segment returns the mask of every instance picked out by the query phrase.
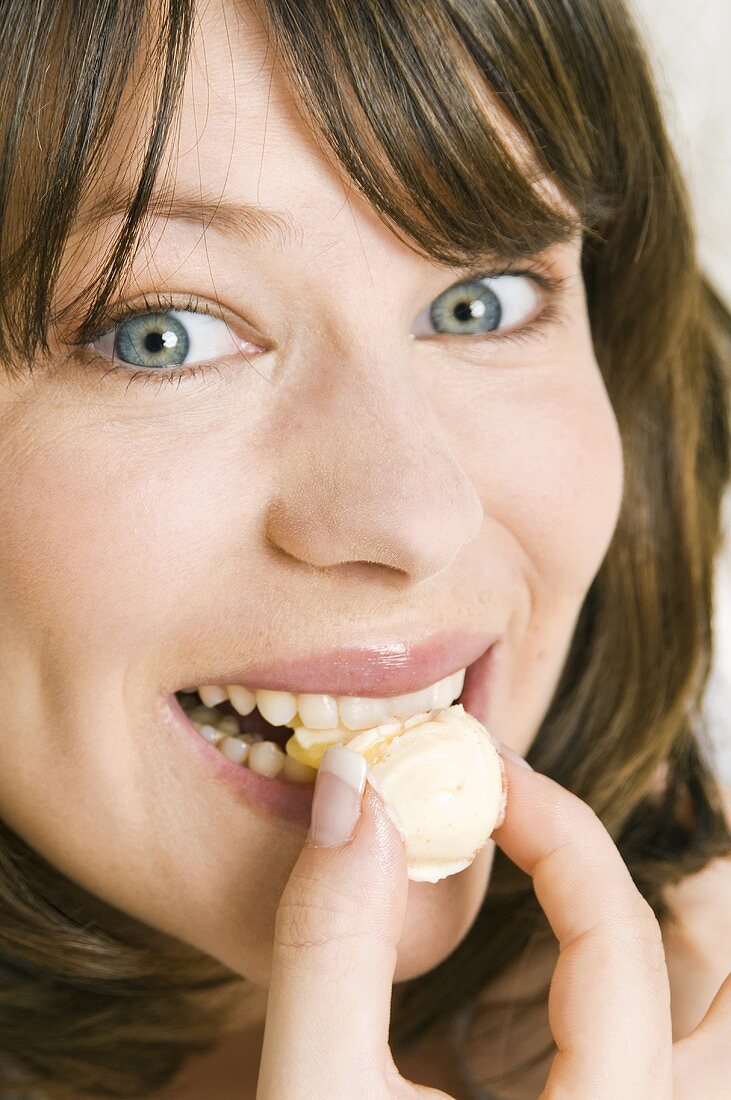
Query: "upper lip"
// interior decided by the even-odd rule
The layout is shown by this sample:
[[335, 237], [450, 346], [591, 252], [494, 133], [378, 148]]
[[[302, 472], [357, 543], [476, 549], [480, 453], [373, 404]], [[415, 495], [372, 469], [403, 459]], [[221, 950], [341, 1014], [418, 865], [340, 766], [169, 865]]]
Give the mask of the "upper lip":
[[409, 693], [426, 687], [475, 662], [498, 640], [499, 635], [461, 631], [452, 632], [442, 631], [420, 641], [397, 641], [333, 648], [285, 663], [251, 666], [228, 670], [224, 675], [218, 674], [197, 684], [242, 684], [248, 687], [299, 693], [385, 697]]

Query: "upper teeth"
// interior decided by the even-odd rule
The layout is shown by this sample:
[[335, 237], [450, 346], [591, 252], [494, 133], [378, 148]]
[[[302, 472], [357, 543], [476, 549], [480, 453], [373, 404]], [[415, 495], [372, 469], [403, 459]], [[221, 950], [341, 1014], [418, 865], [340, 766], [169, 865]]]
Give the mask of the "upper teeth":
[[391, 718], [404, 719], [425, 711], [448, 707], [461, 695], [466, 670], [462, 669], [423, 689], [399, 696], [378, 698], [321, 694], [301, 694], [263, 689], [252, 690], [240, 685], [204, 685], [197, 688], [201, 700], [205, 706], [212, 707], [228, 699], [239, 714], [248, 715], [257, 707], [265, 719], [273, 725], [305, 726], [310, 729], [335, 729], [341, 726], [348, 730], [369, 729]]

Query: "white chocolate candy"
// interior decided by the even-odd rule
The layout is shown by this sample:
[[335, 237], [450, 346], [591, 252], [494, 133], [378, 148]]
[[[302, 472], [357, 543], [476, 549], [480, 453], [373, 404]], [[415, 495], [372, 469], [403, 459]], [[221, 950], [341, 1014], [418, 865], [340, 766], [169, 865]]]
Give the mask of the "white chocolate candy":
[[[489, 732], [458, 703], [450, 707], [420, 714], [405, 721], [396, 720], [337, 740], [363, 755], [369, 764], [367, 780], [378, 791], [405, 844], [409, 880], [434, 882], [467, 868], [505, 817], [507, 785], [503, 760]], [[316, 746], [309, 742], [309, 762], [318, 765], [327, 745]], [[294, 735], [286, 750], [294, 755], [305, 751]]]

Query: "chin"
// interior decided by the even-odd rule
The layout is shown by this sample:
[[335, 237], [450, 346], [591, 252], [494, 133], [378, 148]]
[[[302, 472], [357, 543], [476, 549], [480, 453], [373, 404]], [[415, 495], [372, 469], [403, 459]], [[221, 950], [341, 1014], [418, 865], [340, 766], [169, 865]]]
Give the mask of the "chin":
[[496, 846], [493, 840], [488, 840], [471, 865], [463, 871], [441, 880], [437, 884], [410, 882], [404, 928], [399, 944], [394, 981], [400, 982], [409, 980], [428, 972], [448, 957], [466, 936], [476, 917], [487, 890]]

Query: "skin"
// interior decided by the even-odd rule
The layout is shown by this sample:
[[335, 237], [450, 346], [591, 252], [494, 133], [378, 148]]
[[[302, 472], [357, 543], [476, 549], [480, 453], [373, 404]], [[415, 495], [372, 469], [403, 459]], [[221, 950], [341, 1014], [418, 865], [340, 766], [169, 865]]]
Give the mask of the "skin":
[[[461, 275], [418, 255], [384, 225], [306, 128], [253, 11], [227, 3], [202, 9], [176, 137], [162, 173], [177, 186], [290, 213], [299, 230], [293, 244], [241, 243], [230, 232], [172, 220], [156, 222], [130, 273], [125, 300], [146, 312], [142, 296], [164, 293], [226, 304], [225, 318], [247, 348], [201, 377], [159, 387], [115, 372], [56, 341], [53, 357], [30, 376], [0, 386], [1, 637], [0, 654], [5, 703], [0, 808], [11, 828], [94, 896], [222, 961], [245, 979], [230, 1030], [247, 1020], [249, 982], [264, 989], [270, 984], [276, 909], [305, 841], [302, 831], [240, 803], [176, 747], [160, 706], [165, 695], [238, 662], [284, 661], [333, 645], [414, 639], [456, 626], [501, 633], [488, 722], [491, 731], [522, 755], [528, 751], [558, 680], [583, 600], [609, 546], [621, 507], [623, 470], [619, 429], [594, 355], [580, 270], [581, 240], [548, 250], [543, 269], [566, 279], [560, 321], [519, 344], [451, 335], [412, 337], [417, 316]], [[464, 937], [487, 890], [495, 845], [491, 839], [467, 871], [434, 884], [408, 882], [393, 978], [401, 982], [437, 966]], [[60, 302], [72, 299], [122, 223], [116, 219], [70, 240], [59, 289]], [[126, 170], [140, 118], [131, 107], [119, 115], [107, 165], [93, 195]]]

